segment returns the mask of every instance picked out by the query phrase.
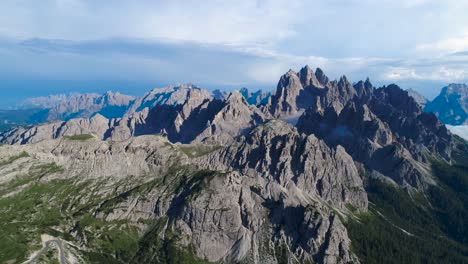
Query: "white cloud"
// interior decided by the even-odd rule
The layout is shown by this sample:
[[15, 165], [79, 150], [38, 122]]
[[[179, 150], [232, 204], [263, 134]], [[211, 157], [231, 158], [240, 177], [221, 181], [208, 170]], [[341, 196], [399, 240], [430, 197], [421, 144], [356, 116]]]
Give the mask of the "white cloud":
[[100, 39], [114, 37], [121, 37], [155, 39], [163, 39], [209, 43], [266, 43], [280, 40], [295, 34], [294, 26], [302, 19], [298, 14], [301, 10], [302, 1], [266, 0], [254, 1], [250, 0], [228, 1], [215, 0], [197, 1], [168, 0], [156, 1], [143, 0], [129, 1], [55, 0], [38, 1], [34, 0], [24, 0], [19, 3], [15, 0], [1, 0], [0, 9], [5, 15], [0, 20], [0, 34], [22, 38], [42, 37], [41, 38], [78, 40]]
[[[14, 70], [21, 76], [50, 78], [62, 75], [68, 78], [110, 78], [130, 76], [135, 79], [142, 78], [164, 77], [168, 82], [205, 80], [213, 83], [228, 84], [274, 84], [281, 74], [291, 68], [296, 70], [308, 63], [312, 67], [320, 67], [333, 79], [345, 73], [352, 81], [368, 77], [377, 81], [430, 80], [449, 82], [467, 79], [468, 60], [459, 56], [444, 56], [449, 53], [468, 50], [468, 18], [465, 14], [468, 4], [458, 0], [437, 1], [433, 0], [332, 0], [328, 1], [244, 0], [233, 1], [219, 0], [190, 1], [186, 0], [119, 0], [107, 1], [85, 0], [0, 0], [0, 37], [59, 39], [69, 40], [93, 47], [97, 44], [91, 40], [103, 41], [105, 48], [93, 53], [73, 46], [49, 51], [48, 55], [31, 54], [15, 50], [16, 55], [6, 56], [11, 50], [7, 47], [0, 47], [4, 69], [3, 76], [8, 76]], [[122, 44], [121, 40], [141, 40], [143, 46]], [[152, 46], [151, 41], [175, 46], [169, 51], [159, 45]], [[59, 53], [74, 53], [71, 58]]]
[[404, 67], [388, 67], [382, 74], [382, 79], [390, 81], [407, 80], [429, 80], [438, 81], [453, 82], [467, 80], [468, 78], [468, 71], [462, 68], [451, 68], [443, 66], [437, 66], [435, 67], [410, 68]]
[[413, 69], [402, 67], [389, 67], [389, 69], [382, 74], [382, 78], [385, 80], [396, 80], [415, 79], [419, 79], [422, 77], [418, 74], [417, 74], [415, 69]]
[[433, 43], [429, 43], [418, 45], [415, 49], [420, 52], [431, 53], [440, 53], [445, 54], [459, 52], [468, 50], [468, 35], [457, 37], [453, 37], [437, 41]]

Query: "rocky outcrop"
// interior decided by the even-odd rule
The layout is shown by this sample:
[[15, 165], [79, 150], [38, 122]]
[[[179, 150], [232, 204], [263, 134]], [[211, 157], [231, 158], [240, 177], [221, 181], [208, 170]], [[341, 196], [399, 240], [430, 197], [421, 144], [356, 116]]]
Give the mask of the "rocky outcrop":
[[4, 133], [0, 135], [0, 141], [9, 144], [23, 144], [34, 143], [46, 140], [58, 138], [66, 136], [71, 136], [85, 134], [91, 134], [100, 139], [104, 139], [107, 137], [107, 133], [112, 125], [110, 121], [101, 115], [98, 114], [89, 119], [83, 118], [72, 119], [65, 122], [54, 122], [42, 125], [34, 126], [28, 128], [18, 127]]
[[369, 79], [368, 77], [365, 81], [360, 81], [353, 86], [356, 91], [356, 93], [359, 98], [368, 99], [374, 92], [374, 88]]
[[[190, 261], [200, 260], [225, 263], [359, 263], [351, 249], [350, 240], [344, 224], [348, 217], [360, 222], [361, 212], [367, 212], [369, 204], [364, 183], [375, 177], [417, 191], [425, 191], [437, 183], [431, 176], [430, 163], [433, 159], [450, 162], [454, 142], [452, 136], [434, 114], [423, 112], [421, 106], [405, 91], [394, 85], [375, 89], [368, 79], [352, 85], [344, 75], [338, 80], [329, 80], [320, 69], [313, 71], [307, 65], [297, 73], [291, 70], [281, 77], [276, 93], [258, 106], [258, 93], [252, 93], [245, 89], [225, 95], [215, 95], [191, 85], [176, 86], [154, 90], [131, 102], [121, 118], [107, 118], [97, 113], [89, 118], [79, 118], [24, 128], [17, 128], [1, 134], [0, 141], [14, 145], [0, 145], [0, 197], [12, 197], [31, 187], [33, 191], [15, 201], [38, 195], [38, 201], [27, 215], [35, 219], [29, 222], [31, 235], [41, 229], [62, 233], [82, 250], [96, 254], [111, 262], [136, 263], [165, 263], [189, 256]], [[54, 219], [46, 228], [35, 226], [44, 222], [43, 216], [54, 213]], [[125, 104], [109, 95], [98, 104]], [[66, 137], [90, 133], [93, 137]], [[378, 217], [379, 210], [371, 207], [373, 216]], [[36, 194], [45, 187], [45, 193]]]
[[[193, 142], [209, 142], [219, 144], [231, 141], [235, 137], [247, 132], [252, 128], [266, 120], [266, 116], [254, 106], [248, 104], [246, 100], [239, 92], [233, 91], [225, 101], [213, 100], [206, 91], [196, 88], [171, 88], [169, 92], [158, 92], [154, 91], [143, 98], [138, 98], [124, 117], [109, 120], [98, 114], [89, 119], [74, 119], [64, 122], [56, 122], [24, 128], [17, 128], [6, 132], [0, 135], [0, 141], [11, 144], [22, 144], [38, 142], [43, 140], [82, 134], [92, 134], [103, 140], [110, 139], [116, 141], [124, 140], [134, 136], [153, 134], [159, 134], [167, 136], [170, 141], [186, 143]], [[146, 107], [136, 113], [132, 111], [146, 105], [155, 105], [151, 108]]]
[[339, 112], [347, 102], [357, 96], [357, 92], [345, 76], [341, 77], [339, 81], [331, 81], [326, 77], [321, 69], [317, 69], [315, 74], [310, 67], [306, 66], [297, 73], [291, 70], [281, 77], [275, 94], [272, 98], [268, 108], [272, 115], [292, 123], [296, 122], [298, 117], [308, 108], [319, 109], [323, 109], [329, 106], [334, 106]]
[[417, 91], [410, 88], [411, 89], [405, 90], [407, 91], [409, 96], [413, 97], [413, 98], [421, 107], [423, 110], [425, 107], [425, 106], [429, 101], [428, 99], [418, 92]]
[[346, 152], [343, 147], [329, 148], [325, 142], [312, 135], [300, 135], [294, 127], [280, 120], [273, 120], [257, 127], [240, 142], [232, 145], [207, 157], [203, 163], [210, 167], [224, 170], [231, 168], [240, 171], [245, 174], [258, 175], [271, 181], [277, 182], [285, 188], [296, 188], [312, 197], [318, 201], [324, 201], [344, 211], [346, 204], [350, 204], [357, 208], [367, 209], [367, 199], [359, 175], [352, 158]]
[[[196, 257], [212, 262], [236, 263], [240, 262], [257, 263], [277, 263], [289, 258], [298, 262], [337, 263], [360, 262], [350, 251], [350, 242], [341, 218], [348, 212], [344, 203], [352, 204], [361, 210], [366, 210], [367, 200], [355, 166], [342, 148], [331, 149], [312, 136], [299, 136], [294, 128], [280, 121], [271, 121], [250, 133], [242, 147], [234, 143], [210, 153], [205, 151], [196, 157], [185, 154], [187, 149], [203, 148], [203, 145], [188, 145], [172, 144], [160, 136], [142, 136], [119, 142], [109, 142], [92, 139], [77, 141], [66, 139], [47, 140], [38, 143], [19, 146], [2, 146], [0, 161], [25, 151], [28, 155], [1, 169], [0, 180], [8, 181], [24, 171], [15, 172], [15, 168], [30, 169], [54, 162], [61, 169], [51, 172], [42, 172], [41, 181], [46, 182], [62, 181], [64, 190], [80, 188], [79, 192], [69, 193], [64, 203], [57, 197], [49, 201], [48, 208], [60, 208], [60, 212], [72, 214], [76, 219], [64, 224], [76, 244], [81, 244], [85, 251], [101, 251], [95, 240], [106, 238], [100, 233], [123, 222], [126, 226], [119, 232], [124, 233], [130, 228], [142, 230], [138, 234], [138, 253], [131, 259], [122, 259], [128, 262], [142, 263], [158, 261], [161, 253], [156, 245], [163, 243], [172, 243], [172, 248], [190, 249]], [[227, 161], [228, 155], [252, 157], [266, 147], [271, 154], [252, 162], [263, 163], [268, 170], [261, 172], [251, 165], [245, 168], [238, 167], [243, 161]], [[302, 156], [289, 161], [290, 156], [283, 156], [287, 151], [294, 150]], [[100, 228], [89, 225], [90, 221], [99, 221]], [[82, 213], [87, 215], [87, 221], [80, 221]], [[268, 140], [279, 142], [269, 147]], [[225, 164], [213, 164], [216, 158]], [[278, 155], [282, 163], [275, 164]], [[284, 166], [285, 176], [279, 174]], [[317, 183], [320, 190], [314, 190]]]
[[223, 104], [218, 112], [213, 117], [208, 119], [206, 127], [195, 139], [196, 142], [226, 143], [230, 141], [235, 137], [244, 134], [257, 125], [263, 123], [266, 119], [263, 113], [254, 106], [248, 104], [245, 98], [237, 91], [233, 91]]
[[278, 83], [276, 92], [271, 101], [271, 105], [269, 107], [272, 114], [276, 117], [283, 115], [297, 115], [299, 110], [300, 111], [307, 106], [298, 105], [297, 101], [301, 92], [303, 91], [303, 87], [299, 78], [296, 72], [289, 70], [286, 74], [282, 76]]
[[341, 111], [337, 111], [332, 105], [324, 110], [311, 108], [300, 118], [297, 126], [299, 131], [309, 134], [314, 134], [323, 139], [330, 145], [342, 145], [352, 155], [353, 159], [363, 164], [369, 168], [389, 177], [401, 185], [407, 185], [420, 189], [424, 189], [430, 184], [435, 184], [430, 176], [429, 159], [438, 158], [449, 160], [452, 147], [452, 137], [445, 127], [437, 119], [434, 115], [422, 112], [421, 108], [408, 93], [394, 85], [374, 90], [370, 96], [358, 97], [346, 104]]
[[[186, 104], [187, 108], [185, 114], [187, 114], [187, 110], [190, 110], [196, 107], [206, 100], [210, 100], [214, 97], [206, 90], [202, 89], [190, 84], [186, 85], [180, 85], [154, 89], [147, 93], [141, 97], [136, 98], [129, 108], [126, 113], [127, 116], [137, 112], [141, 111], [145, 108], [151, 109], [157, 106], [162, 105], [174, 106]], [[191, 102], [185, 102], [189, 100]]]

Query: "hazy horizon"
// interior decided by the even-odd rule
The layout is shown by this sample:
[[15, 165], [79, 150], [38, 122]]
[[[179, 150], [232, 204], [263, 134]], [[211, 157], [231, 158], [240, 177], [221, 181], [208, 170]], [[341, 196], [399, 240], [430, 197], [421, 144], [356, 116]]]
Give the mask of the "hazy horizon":
[[3, 15], [0, 19], [0, 72], [2, 96], [0, 100], [0, 108], [10, 107], [26, 97], [73, 92], [100, 92], [111, 90], [138, 96], [153, 88], [180, 83], [192, 83], [211, 90], [241, 88], [272, 90], [283, 73], [290, 69], [296, 70], [307, 64], [313, 68], [320, 67], [332, 80], [345, 74], [353, 83], [368, 77], [377, 86], [395, 83], [404, 89], [412, 88], [430, 99], [436, 96], [442, 87], [450, 83], [468, 83], [468, 19], [463, 12], [468, 8], [468, 3], [452, 0], [442, 2], [433, 0], [391, 0], [373, 1], [365, 0], [299, 1], [263, 0], [254, 1], [246, 0], [230, 2], [211, 0], [193, 2], [181, 1], [116, 1], [111, 4], [87, 0], [68, 0], [24, 1], [4, 0], [0, 4]]

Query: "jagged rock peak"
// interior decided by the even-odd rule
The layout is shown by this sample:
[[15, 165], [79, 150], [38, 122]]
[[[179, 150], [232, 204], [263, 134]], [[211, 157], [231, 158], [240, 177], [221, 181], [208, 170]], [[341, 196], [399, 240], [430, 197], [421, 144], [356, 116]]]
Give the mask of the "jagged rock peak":
[[409, 115], [417, 115], [423, 112], [419, 104], [415, 100], [415, 99], [408, 94], [408, 92], [402, 89], [396, 84], [391, 84], [380, 88], [376, 90], [376, 95], [381, 101], [389, 103], [396, 109], [405, 113]]
[[318, 68], [317, 68], [315, 72], [315, 75], [317, 79], [322, 85], [326, 85], [329, 81], [329, 79], [324, 73], [322, 69]]
[[292, 76], [293, 75], [297, 76], [298, 75], [297, 72], [293, 71], [295, 70], [289, 69], [285, 75]]
[[369, 78], [365, 78], [367, 79], [364, 81], [360, 81], [353, 86], [355, 89], [359, 97], [368, 96], [372, 94], [374, 90], [374, 88]]
[[192, 101], [198, 104], [207, 100], [211, 100], [213, 96], [210, 92], [204, 89], [198, 87], [192, 84], [183, 84], [181, 85], [174, 85], [162, 88], [156, 88], [147, 93], [141, 97], [138, 97], [130, 106], [128, 110], [125, 115], [128, 116], [136, 112], [142, 111], [145, 107], [152, 108], [158, 105], [182, 105], [188, 101]]
[[296, 103], [297, 99], [303, 88], [301, 81], [297, 73], [290, 69], [290, 70], [281, 77], [277, 85], [277, 89], [274, 97], [271, 104], [270, 108], [270, 112], [275, 116], [279, 116], [284, 114], [288, 114], [287, 115], [296, 113], [298, 109]]
[[342, 75], [339, 80], [339, 84], [345, 84], [349, 83], [346, 76], [344, 75]]
[[241, 92], [237, 90], [233, 90], [227, 98], [226, 101], [228, 103], [239, 103], [248, 104], [245, 97], [241, 94]]
[[212, 119], [208, 120], [208, 126], [196, 137], [195, 142], [199, 142], [223, 144], [231, 141], [235, 137], [243, 134], [247, 132], [252, 128], [264, 122], [266, 119], [263, 113], [256, 107], [248, 104], [247, 100], [244, 97], [239, 91], [234, 90], [222, 104], [220, 110], [216, 113]]
[[298, 74], [302, 84], [305, 87], [311, 85], [318, 87], [322, 86], [318, 80], [317, 79], [313, 70], [307, 65], [300, 70]]

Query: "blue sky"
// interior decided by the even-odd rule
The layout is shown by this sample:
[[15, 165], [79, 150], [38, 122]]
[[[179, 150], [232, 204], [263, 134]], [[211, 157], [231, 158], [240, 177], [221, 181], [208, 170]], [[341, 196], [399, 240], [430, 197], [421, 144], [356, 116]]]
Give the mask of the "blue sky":
[[102, 91], [110, 89], [138, 95], [149, 89], [170, 84], [191, 82], [210, 89], [227, 89], [243, 87], [273, 89], [280, 76], [290, 68], [297, 69], [306, 64], [312, 67], [321, 67], [332, 79], [344, 74], [354, 81], [368, 77], [377, 85], [396, 83], [405, 88], [414, 88], [432, 98], [442, 86], [452, 82], [466, 82], [468, 78], [468, 7], [468, 1], [398, 0], [338, 0], [316, 1], [247, 0], [227, 1], [216, 0], [182, 1], [117, 0], [111, 1], [76, 0], [1, 0], [0, 5], [0, 72], [2, 96], [0, 106], [9, 105], [22, 97], [73, 91]]

